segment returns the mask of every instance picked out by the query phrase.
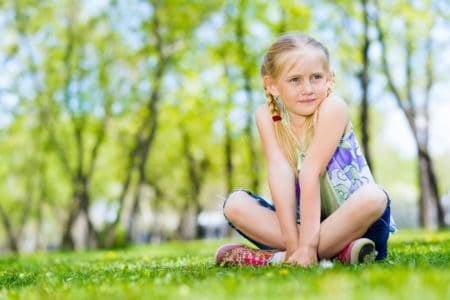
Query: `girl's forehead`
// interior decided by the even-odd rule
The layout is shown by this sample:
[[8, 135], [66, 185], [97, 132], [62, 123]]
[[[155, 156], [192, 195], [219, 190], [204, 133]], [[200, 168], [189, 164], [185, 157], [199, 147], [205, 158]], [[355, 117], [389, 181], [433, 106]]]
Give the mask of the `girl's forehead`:
[[288, 74], [294, 72], [304, 72], [302, 71], [310, 72], [324, 72], [328, 71], [328, 62], [324, 53], [319, 49], [311, 47], [304, 47], [304, 48], [287, 52], [280, 58], [280, 75], [284, 74]]

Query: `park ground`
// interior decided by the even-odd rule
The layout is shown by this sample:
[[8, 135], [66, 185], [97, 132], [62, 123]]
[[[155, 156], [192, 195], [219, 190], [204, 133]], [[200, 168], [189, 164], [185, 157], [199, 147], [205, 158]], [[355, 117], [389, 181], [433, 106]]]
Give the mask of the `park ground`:
[[[17, 255], [3, 255], [0, 259], [0, 299], [215, 299], [417, 299], [450, 299], [450, 231], [411, 231], [401, 230], [390, 238], [390, 251], [388, 259], [373, 264], [346, 266], [336, 263], [329, 265], [320, 265], [305, 269], [289, 265], [274, 266], [259, 268], [226, 268], [215, 266], [213, 258], [216, 248], [222, 244], [232, 240], [216, 240], [181, 242], [169, 242], [157, 245], [134, 246], [125, 249], [71, 252], [38, 253]], [[238, 237], [231, 241], [240, 241]]]

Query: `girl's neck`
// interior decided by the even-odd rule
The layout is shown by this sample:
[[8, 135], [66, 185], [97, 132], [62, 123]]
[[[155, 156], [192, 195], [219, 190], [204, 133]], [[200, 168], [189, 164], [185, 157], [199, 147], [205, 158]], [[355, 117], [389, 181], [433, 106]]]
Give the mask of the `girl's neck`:
[[289, 112], [290, 122], [291, 128], [296, 135], [298, 137], [303, 134], [304, 125], [305, 123], [306, 117], [297, 115], [290, 113]]
[[308, 132], [308, 127], [311, 126], [309, 118], [314, 117], [312, 116], [301, 116], [289, 113], [290, 122], [291, 129], [297, 141], [299, 148], [300, 151], [302, 152], [306, 151], [307, 146], [309, 142], [310, 134], [312, 133]]

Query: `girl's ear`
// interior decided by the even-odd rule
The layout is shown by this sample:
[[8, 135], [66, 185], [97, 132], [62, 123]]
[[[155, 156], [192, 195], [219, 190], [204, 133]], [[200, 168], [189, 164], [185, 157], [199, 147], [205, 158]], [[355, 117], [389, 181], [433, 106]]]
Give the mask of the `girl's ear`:
[[267, 75], [263, 77], [263, 80], [264, 86], [267, 91], [275, 97], [279, 96], [280, 94], [277, 86], [274, 79], [271, 77]]
[[333, 71], [334, 70], [330, 70], [330, 71], [327, 76], [327, 86], [329, 90], [332, 90], [334, 86], [335, 80], [335, 75]]

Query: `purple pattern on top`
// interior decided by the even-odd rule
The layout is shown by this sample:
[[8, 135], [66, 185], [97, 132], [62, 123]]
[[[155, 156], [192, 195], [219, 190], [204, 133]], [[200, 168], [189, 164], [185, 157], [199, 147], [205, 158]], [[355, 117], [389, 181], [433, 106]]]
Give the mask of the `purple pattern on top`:
[[342, 137], [340, 142], [330, 161], [327, 166], [327, 174], [333, 187], [339, 198], [340, 202], [346, 199], [363, 184], [373, 181], [372, 175], [368, 167], [366, 160], [356, 139], [353, 130], [350, 131]]

